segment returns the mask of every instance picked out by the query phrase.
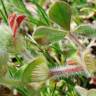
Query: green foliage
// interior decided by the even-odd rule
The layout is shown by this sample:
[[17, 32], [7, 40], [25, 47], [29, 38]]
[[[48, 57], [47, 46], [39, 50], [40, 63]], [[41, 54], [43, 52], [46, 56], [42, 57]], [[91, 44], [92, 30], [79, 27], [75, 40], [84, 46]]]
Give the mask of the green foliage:
[[[19, 96], [78, 96], [78, 94], [81, 96], [85, 96], [83, 92], [76, 90], [75, 86], [80, 86], [84, 87], [89, 96], [90, 95], [94, 96], [96, 89], [92, 90], [86, 90], [91, 87], [90, 86], [90, 82], [89, 78], [86, 74], [87, 72], [91, 73], [90, 78], [92, 77], [92, 83], [94, 80], [93, 76], [96, 76], [95, 73], [96, 60], [95, 56], [96, 54], [95, 50], [96, 44], [95, 40], [91, 42], [93, 43], [88, 42], [89, 39], [91, 39], [95, 38], [96, 34], [95, 22], [96, 18], [96, 6], [95, 2], [90, 0], [90, 4], [88, 0], [30, 0], [1, 0], [0, 7], [0, 17], [2, 20], [2, 22], [0, 22], [0, 84], [1, 84], [10, 88], [11, 89], [16, 89], [21, 95]], [[14, 12], [19, 15], [25, 15], [26, 19], [23, 23], [18, 30], [18, 31], [15, 38], [13, 37], [13, 33], [8, 23], [8, 17], [11, 13], [15, 13]], [[28, 7], [32, 8], [32, 12], [28, 8]], [[86, 44], [86, 42], [85, 41], [87, 37], [88, 39]], [[19, 23], [19, 19], [15, 19], [18, 21]], [[89, 53], [87, 54], [83, 54], [87, 52]]]
[[51, 20], [58, 24], [66, 30], [70, 30], [70, 26], [71, 16], [71, 10], [70, 6], [66, 3], [62, 1], [58, 2], [60, 1], [57, 2], [50, 7], [49, 12], [49, 16]]
[[0, 0], [1, 5], [2, 3], [2, 8], [0, 8], [0, 14], [5, 22], [5, 23], [9, 24], [8, 23], [7, 19], [8, 15], [5, 4], [3, 0]]
[[90, 24], [91, 25], [85, 24], [81, 25], [74, 31], [78, 34], [81, 35], [88, 37], [92, 37], [91, 38], [96, 36], [96, 28], [95, 28], [93, 24], [93, 26]]
[[44, 2], [44, 0], [40, 0], [36, 2], [36, 0], [30, 0], [30, 2], [32, 2], [37, 8], [37, 12], [39, 16], [39, 20], [40, 19], [42, 23], [43, 21], [45, 25], [49, 25], [49, 19], [47, 13], [45, 11], [38, 3], [40, 3], [40, 4]]
[[46, 43], [44, 44], [53, 43], [60, 40], [64, 38], [64, 36], [68, 33], [65, 31], [57, 30], [53, 28], [47, 27], [41, 26], [43, 27], [39, 27], [35, 30], [34, 35], [34, 39], [41, 40], [39, 39], [43, 40], [45, 40], [40, 43], [43, 44]]

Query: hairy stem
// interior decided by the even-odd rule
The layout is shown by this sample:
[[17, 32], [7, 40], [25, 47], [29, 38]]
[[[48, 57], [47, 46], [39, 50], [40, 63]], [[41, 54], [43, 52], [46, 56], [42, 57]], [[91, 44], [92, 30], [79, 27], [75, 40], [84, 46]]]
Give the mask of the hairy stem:
[[84, 67], [80, 66], [74, 65], [76, 66], [72, 66], [62, 67], [63, 66], [55, 68], [49, 70], [49, 72], [50, 76], [54, 79], [55, 78], [64, 77], [68, 77], [72, 75], [78, 74], [79, 73], [84, 72], [83, 68]]
[[69, 33], [69, 39], [71, 39], [81, 50], [85, 49], [85, 46], [83, 46], [75, 35], [74, 33], [70, 32]]

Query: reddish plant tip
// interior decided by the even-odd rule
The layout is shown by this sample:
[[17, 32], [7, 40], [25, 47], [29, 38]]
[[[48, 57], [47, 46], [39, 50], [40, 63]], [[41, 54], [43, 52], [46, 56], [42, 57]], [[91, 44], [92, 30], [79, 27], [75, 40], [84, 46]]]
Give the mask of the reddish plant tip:
[[14, 13], [12, 14], [8, 17], [8, 22], [11, 28], [13, 27], [16, 17], [16, 14]]
[[18, 24], [19, 27], [20, 25], [25, 18], [25, 16], [23, 15], [19, 15], [21, 16], [18, 16], [16, 20]]
[[9, 26], [11, 27], [11, 28], [13, 32], [13, 36], [15, 39], [16, 35], [16, 34], [22, 22], [24, 21], [25, 17], [24, 15], [20, 15], [18, 16], [14, 13], [12, 14], [8, 17]]

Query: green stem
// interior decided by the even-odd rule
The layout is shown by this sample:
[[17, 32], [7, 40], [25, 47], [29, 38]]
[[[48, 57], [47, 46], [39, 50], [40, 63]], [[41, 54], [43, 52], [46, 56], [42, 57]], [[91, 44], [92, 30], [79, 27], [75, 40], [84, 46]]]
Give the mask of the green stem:
[[8, 24], [7, 18], [6, 17], [3, 13], [1, 9], [0, 12], [0, 13], [4, 21]]
[[8, 19], [8, 16], [6, 8], [4, 4], [3, 0], [1, 0], [1, 3], [6, 16]]

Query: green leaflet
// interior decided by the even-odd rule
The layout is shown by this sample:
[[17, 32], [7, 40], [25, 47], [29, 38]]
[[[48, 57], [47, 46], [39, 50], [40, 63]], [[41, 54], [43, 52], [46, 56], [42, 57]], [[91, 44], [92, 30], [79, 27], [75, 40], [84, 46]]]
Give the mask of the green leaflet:
[[96, 37], [96, 28], [91, 25], [85, 24], [81, 25], [74, 31], [77, 33], [77, 34], [90, 37]]
[[33, 82], [37, 82], [40, 81], [38, 82], [46, 80], [48, 77], [48, 68], [46, 64], [47, 64], [46, 59], [42, 56], [40, 56], [36, 58], [31, 62], [29, 63], [27, 67], [26, 67], [22, 76], [22, 80], [24, 83]]
[[66, 31], [57, 30], [49, 27], [47, 27], [41, 26], [43, 27], [38, 27], [34, 33], [34, 39], [39, 41], [36, 42], [40, 42], [38, 43], [44, 45], [45, 44], [46, 45], [50, 43], [53, 43], [60, 40], [64, 38], [67, 33]]
[[59, 1], [57, 2], [56, 2], [50, 7], [49, 12], [49, 16], [51, 20], [58, 24], [66, 30], [68, 30], [69, 32], [70, 28], [71, 14], [71, 9], [69, 5], [63, 1]]

